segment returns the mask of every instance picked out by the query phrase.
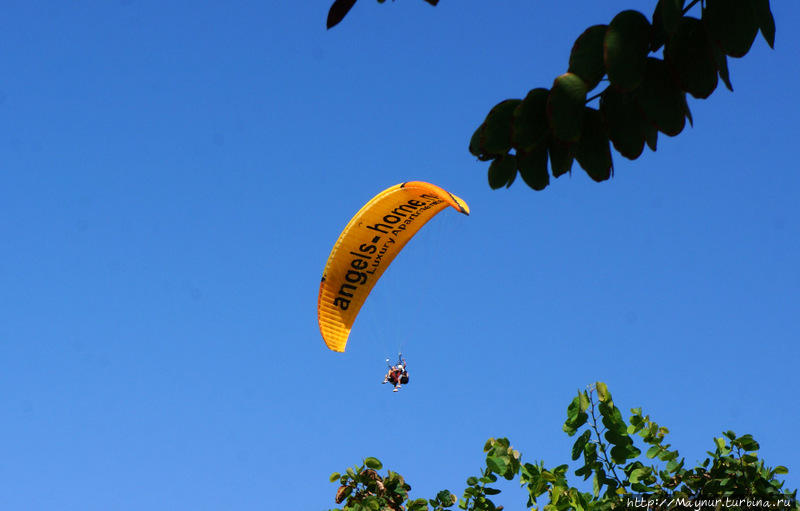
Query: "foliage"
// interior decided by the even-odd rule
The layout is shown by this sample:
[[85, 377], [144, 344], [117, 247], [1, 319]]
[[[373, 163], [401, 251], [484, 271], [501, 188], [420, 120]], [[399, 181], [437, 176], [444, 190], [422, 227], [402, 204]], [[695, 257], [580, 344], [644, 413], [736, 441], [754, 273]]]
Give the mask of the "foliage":
[[[709, 98], [721, 80], [729, 90], [733, 91], [726, 57], [742, 57], [748, 52], [759, 29], [770, 47], [774, 47], [775, 25], [768, 0], [706, 0], [700, 6], [700, 19], [687, 15], [698, 0], [684, 7], [685, 0], [658, 0], [651, 20], [637, 10], [620, 11], [607, 25], [595, 25], [585, 30], [574, 43], [566, 72], [555, 79], [550, 89], [535, 88], [523, 99], [504, 100], [493, 107], [471, 138], [468, 150], [482, 161], [491, 161], [488, 172], [489, 186], [494, 189], [511, 186], [518, 172], [532, 189], [541, 190], [550, 182], [547, 171], [548, 155], [553, 178], [570, 171], [574, 159], [595, 182], [609, 179], [614, 174], [610, 144], [624, 157], [635, 161], [642, 153], [645, 145], [656, 151], [658, 132], [675, 137], [692, 118], [686, 98], [687, 93], [698, 99]], [[588, 96], [603, 80], [609, 83], [600, 93]], [[598, 98], [598, 109], [587, 105]], [[663, 59], [654, 56], [663, 49]]]
[[544, 462], [524, 463], [507, 438], [490, 438], [484, 446], [485, 462], [478, 475], [466, 478], [467, 486], [460, 500], [448, 490], [441, 491], [432, 499], [412, 499], [408, 494], [410, 487], [399, 474], [389, 471], [383, 477], [377, 472], [383, 465], [375, 458], [366, 458], [360, 466], [348, 469], [344, 474], [334, 473], [329, 480], [340, 484], [336, 494], [336, 503], [345, 505], [338, 511], [440, 511], [455, 507], [469, 511], [496, 511], [504, 509], [491, 500], [502, 491], [492, 485], [501, 479], [518, 481], [528, 494], [527, 509], [543, 505], [543, 511], [601, 511], [645, 506], [651, 510], [714, 508], [739, 511], [760, 499], [774, 504], [768, 509], [800, 511], [796, 498], [797, 491], [783, 490], [783, 482], [775, 477], [789, 472], [785, 466], [770, 468], [758, 456], [759, 445], [750, 434], [738, 436], [730, 430], [714, 440], [714, 450], [707, 452], [708, 457], [696, 466], [689, 469], [683, 456], [666, 441], [668, 430], [643, 413], [641, 408], [632, 409], [626, 422], [604, 383], [598, 382], [587, 390], [579, 392], [569, 405], [563, 429], [569, 436], [577, 436], [571, 451], [571, 459], [583, 464], [573, 472], [585, 481], [591, 480], [591, 486], [582, 489], [570, 485], [567, 478], [568, 464], [546, 469]]
[[[742, 58], [750, 49], [759, 30], [770, 47], [774, 47], [775, 24], [768, 0], [690, 0], [658, 0], [651, 18], [636, 10], [623, 10], [607, 23], [590, 26], [574, 42], [566, 72], [555, 79], [550, 89], [535, 88], [523, 99], [504, 100], [491, 109], [470, 140], [469, 151], [481, 161], [491, 161], [488, 171], [489, 186], [494, 189], [511, 186], [518, 173], [531, 188], [542, 191], [549, 183], [548, 162], [553, 178], [570, 172], [574, 159], [594, 181], [605, 181], [613, 175], [611, 145], [624, 157], [635, 161], [642, 153], [646, 145], [655, 152], [659, 132], [671, 137], [683, 131], [686, 121], [693, 122], [686, 97], [687, 93], [698, 99], [707, 99], [721, 82], [733, 92], [727, 57]], [[335, 0], [328, 13], [327, 28], [339, 24], [357, 0]], [[600, 93], [589, 96], [603, 81], [608, 83]], [[688, 15], [695, 5], [699, 10], [700, 18]], [[597, 109], [587, 105], [599, 98]], [[439, 0], [424, 0], [436, 6]]]

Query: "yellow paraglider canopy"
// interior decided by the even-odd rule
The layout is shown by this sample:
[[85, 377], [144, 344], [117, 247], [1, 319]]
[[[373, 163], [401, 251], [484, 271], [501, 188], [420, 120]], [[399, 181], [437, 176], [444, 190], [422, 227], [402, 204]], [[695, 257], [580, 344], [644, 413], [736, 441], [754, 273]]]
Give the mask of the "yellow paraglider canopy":
[[343, 352], [352, 326], [364, 302], [377, 281], [394, 258], [421, 227], [442, 210], [449, 206], [464, 214], [469, 215], [469, 208], [464, 201], [439, 187], [426, 182], [414, 181], [393, 186], [379, 193], [360, 209], [347, 225], [334, 245], [324, 270], [318, 298], [318, 323], [325, 343], [331, 350]]

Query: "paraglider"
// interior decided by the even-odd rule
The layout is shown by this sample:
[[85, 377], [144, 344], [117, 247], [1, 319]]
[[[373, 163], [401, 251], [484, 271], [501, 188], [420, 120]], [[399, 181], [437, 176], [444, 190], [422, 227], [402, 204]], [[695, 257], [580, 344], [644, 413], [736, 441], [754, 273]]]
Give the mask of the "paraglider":
[[393, 366], [389, 364], [389, 360], [387, 357], [386, 362], [389, 369], [382, 383], [391, 383], [393, 386], [393, 392], [398, 392], [402, 385], [409, 383], [408, 365], [401, 353], [398, 353], [398, 362]]
[[360, 209], [347, 225], [335, 243], [324, 270], [318, 296], [318, 323], [324, 341], [329, 349], [339, 352], [344, 351], [353, 324], [364, 302], [380, 277], [396, 256], [421, 227], [437, 214], [449, 206], [461, 213], [469, 216], [469, 208], [464, 201], [439, 187], [426, 182], [414, 181], [395, 185], [379, 193]]

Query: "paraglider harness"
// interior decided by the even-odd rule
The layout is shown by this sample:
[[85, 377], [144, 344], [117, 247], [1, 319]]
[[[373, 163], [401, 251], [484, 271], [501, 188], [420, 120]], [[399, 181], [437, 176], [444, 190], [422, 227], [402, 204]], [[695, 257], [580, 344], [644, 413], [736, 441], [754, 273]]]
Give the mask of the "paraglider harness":
[[397, 392], [402, 385], [409, 383], [409, 377], [407, 369], [407, 363], [400, 353], [398, 356], [398, 362], [393, 366], [389, 365], [389, 359], [386, 359], [389, 370], [384, 379], [383, 383], [391, 383], [393, 386], [393, 392]]

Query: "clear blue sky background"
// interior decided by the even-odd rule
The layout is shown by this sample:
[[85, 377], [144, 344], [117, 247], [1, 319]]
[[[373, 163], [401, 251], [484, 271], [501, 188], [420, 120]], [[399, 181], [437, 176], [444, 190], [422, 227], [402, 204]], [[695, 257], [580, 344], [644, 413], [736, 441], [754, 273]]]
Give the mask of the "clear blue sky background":
[[[701, 459], [724, 428], [755, 435], [768, 462], [790, 466], [789, 486], [800, 487], [800, 449], [791, 435], [800, 424], [797, 388], [800, 286], [800, 174], [797, 167], [800, 34], [791, 27], [800, 17], [800, 3], [772, 1], [777, 27], [775, 52], [759, 37], [749, 55], [730, 62], [735, 94], [721, 88], [707, 101], [690, 100], [696, 125], [632, 163], [615, 153], [615, 179], [596, 185], [578, 168], [538, 194], [518, 182], [509, 190], [491, 191], [485, 165], [466, 152], [470, 135], [494, 103], [549, 84], [565, 70], [571, 45], [582, 30], [632, 6], [650, 13], [655, 1], [563, 2], [444, 0], [435, 9], [420, 0], [360, 1], [340, 27], [323, 30], [329, 2], [5, 1], [0, 26], [0, 509], [16, 510], [326, 509], [334, 504], [329, 474], [373, 455], [408, 478], [415, 496], [430, 496], [443, 487], [460, 493], [482, 462], [481, 446], [489, 436], [509, 436], [528, 462], [542, 459], [551, 466], [567, 461], [572, 440], [560, 431], [567, 405], [577, 390], [597, 380], [606, 381], [622, 409], [640, 406], [671, 431], [671, 440], [691, 464]], [[355, 326], [346, 354], [328, 352], [319, 336], [315, 311], [319, 281], [329, 250], [347, 220], [371, 196], [392, 184], [415, 179], [436, 183], [470, 202], [470, 218], [446, 210], [412, 241], [378, 285]], [[385, 359], [404, 349], [414, 381], [397, 395], [381, 384]], [[524, 503], [514, 489], [497, 500], [511, 508]]]

